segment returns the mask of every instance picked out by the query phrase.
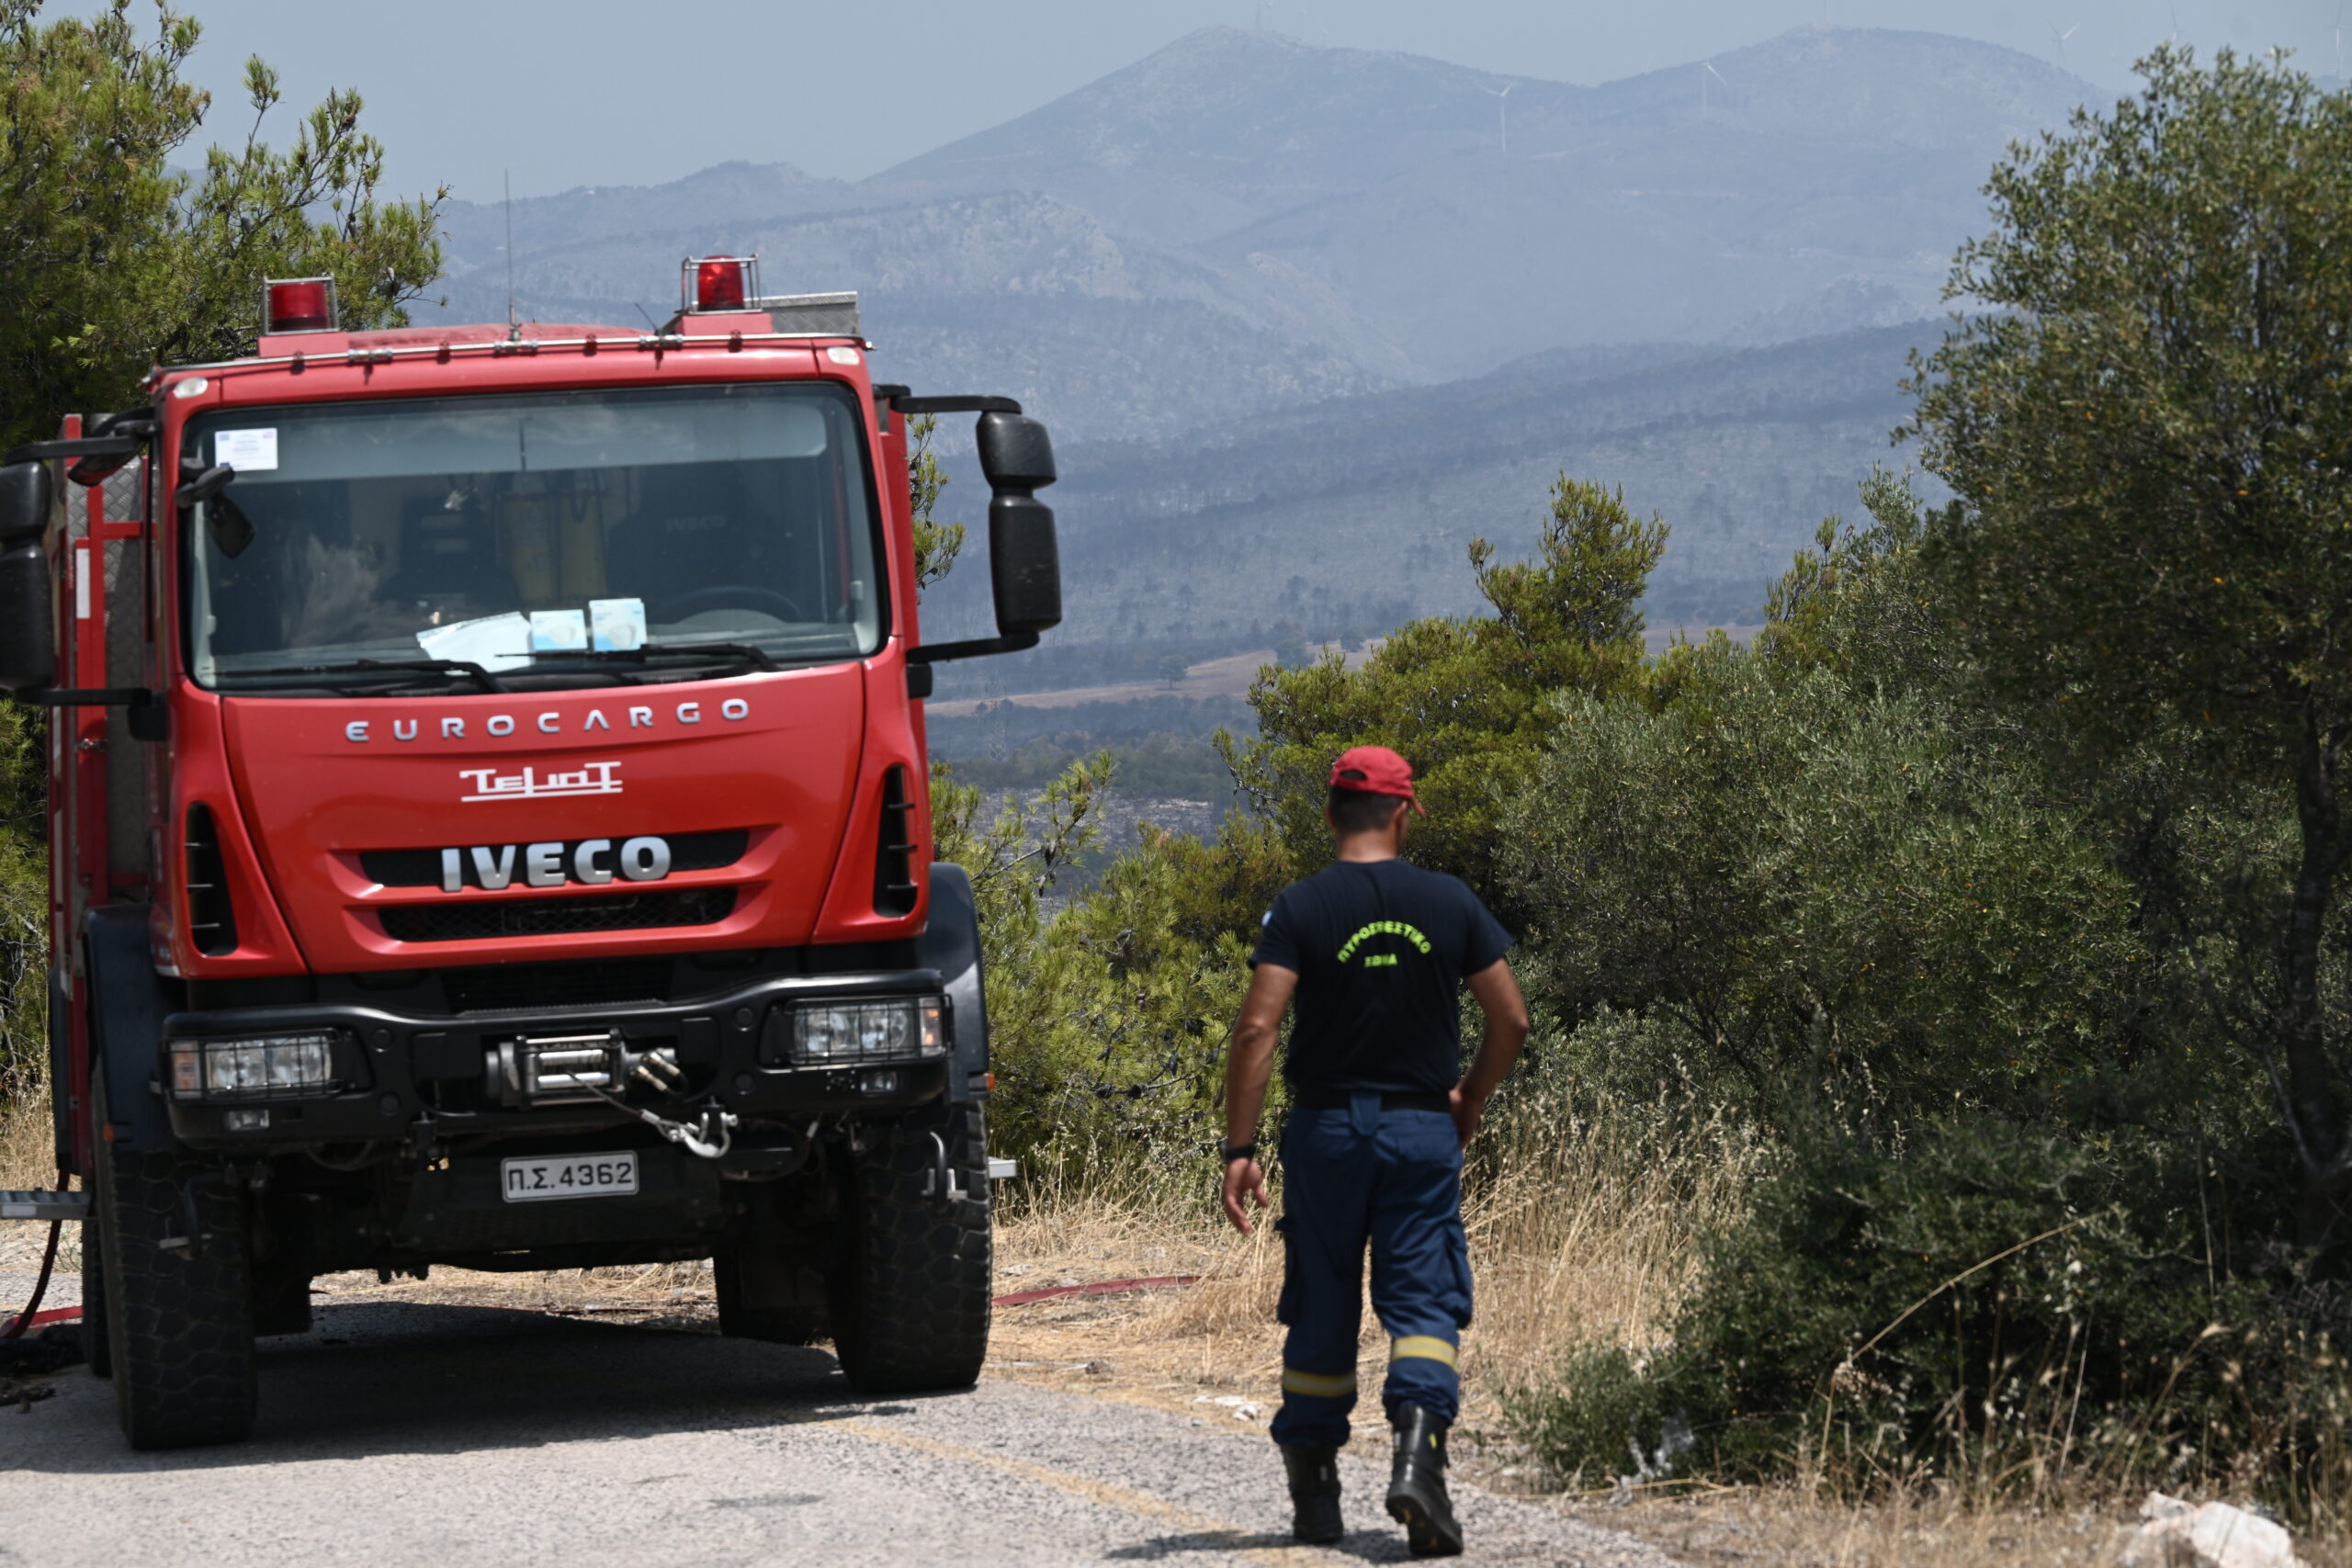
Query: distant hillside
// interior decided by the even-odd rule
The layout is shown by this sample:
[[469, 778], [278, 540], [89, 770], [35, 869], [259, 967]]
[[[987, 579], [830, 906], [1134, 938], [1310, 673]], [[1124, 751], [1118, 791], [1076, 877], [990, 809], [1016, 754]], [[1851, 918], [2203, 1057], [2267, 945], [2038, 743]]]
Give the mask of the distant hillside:
[[[2094, 90], [2032, 57], [1925, 32], [1815, 28], [1599, 87], [1507, 77], [1408, 55], [1329, 49], [1231, 28], [1207, 28], [1039, 109], [856, 183], [815, 178], [787, 164], [730, 163], [664, 186], [587, 189], [514, 205], [514, 291], [526, 316], [633, 323], [673, 310], [677, 261], [689, 254], [756, 251], [770, 292], [858, 288], [878, 372], [932, 391], [1010, 391], [1049, 422], [1061, 446], [1069, 624], [1037, 654], [944, 669], [942, 697], [1149, 677], [1159, 661], [1385, 629], [1408, 615], [1477, 607], [1463, 547], [1475, 535], [1525, 551], [1556, 472], [1609, 481], [1675, 529], [1648, 606], [1654, 625], [1753, 621], [1767, 584], [1826, 513], [1845, 511], [1901, 418], [1905, 352], [1935, 338], [1949, 254], [1985, 222], [1982, 185], [2006, 144], [2062, 122]], [[452, 206], [447, 316], [503, 320], [509, 289], [503, 209]], [[978, 536], [973, 557], [925, 609], [933, 636], [978, 631], [987, 618]], [[982, 493], [951, 421], [949, 513], [977, 523]]]
[[[2034, 58], [1946, 36], [1868, 29], [1806, 28], [1687, 66], [1594, 87], [1507, 77], [1408, 55], [1319, 48], [1261, 33], [1209, 28], [1034, 112], [855, 184], [814, 178], [787, 164], [730, 164], [662, 187], [594, 188], [514, 204], [514, 291], [526, 315], [632, 322], [673, 309], [676, 261], [685, 254], [757, 250], [772, 292], [857, 288], [889, 374], [930, 387], [1015, 389], [1074, 437], [1156, 439], [1216, 418], [1265, 414], [1327, 397], [1476, 375], [1532, 351], [1596, 343], [1785, 341], [1929, 314], [1953, 244], [1983, 224], [1983, 179], [2006, 142], [2057, 123], [2090, 89]], [[447, 317], [503, 319], [506, 307], [505, 216], [496, 205], [452, 204]]]
[[[1038, 406], [1066, 436], [1158, 436], [1241, 412], [1370, 390], [1391, 384], [1346, 358], [1286, 337], [1272, 316], [1232, 298], [1208, 268], [1112, 237], [1090, 213], [1048, 197], [1020, 193], [958, 198], [911, 208], [736, 216], [725, 248], [760, 254], [763, 288], [774, 293], [812, 291], [852, 280], [861, 289], [864, 323], [883, 373], [932, 389], [1004, 391]], [[517, 293], [531, 313], [553, 320], [662, 321], [673, 310], [680, 257], [720, 245], [670, 231], [616, 231], [572, 207], [527, 213], [517, 203]], [[446, 284], [450, 319], [504, 319], [506, 281], [503, 265], [452, 276]], [[739, 165], [696, 177], [718, 189], [805, 197], [802, 186], [762, 181], [762, 171]], [[637, 209], [665, 209], [645, 191], [616, 197], [615, 230]], [[550, 235], [560, 222], [571, 238], [522, 244], [526, 224]], [[481, 231], [477, 211], [452, 236]]]
[[1889, 295], [1927, 314], [1954, 244], [1982, 224], [1984, 175], [2005, 144], [2057, 124], [2095, 89], [2029, 55], [1939, 34], [1812, 28], [1687, 65], [1593, 88], [1509, 77], [1400, 54], [1326, 49], [1227, 28], [1208, 28], [1027, 116], [910, 161], [866, 184], [923, 198], [985, 189], [1040, 190], [1100, 215], [1111, 228], [1201, 257], [1247, 296], [1252, 285], [1296, 296], [1317, 338], [1371, 367], [1428, 378], [1474, 374], [1528, 349], [1593, 342], [1713, 338], [1845, 283], [1871, 295], [1859, 317], [1801, 323], [1819, 331], [1883, 320]]
[[[1055, 639], [1067, 646], [1184, 642], [1259, 646], [1284, 621], [1311, 637], [1384, 629], [1409, 615], [1469, 612], [1481, 607], [1464, 551], [1471, 537], [1488, 536], [1508, 555], [1529, 552], [1557, 473], [1619, 485], [1638, 513], [1660, 512], [1674, 530], [1645, 609], [1653, 625], [1754, 623], [1769, 585], [1827, 513], [1855, 514], [1857, 484], [1878, 463], [1902, 463], [1888, 436], [1909, 407], [1898, 389], [1908, 351], [1934, 341], [1933, 328], [1871, 330], [1735, 353], [1668, 346], [1538, 355], [1476, 380], [1348, 399], [1158, 444], [1079, 446], [1064, 453], [1064, 479], [1049, 495], [1063, 521], [1067, 622]], [[957, 571], [925, 604], [929, 636], [978, 630], [988, 612], [985, 573]], [[1017, 659], [943, 670], [942, 697], [968, 697], [1030, 685]], [[976, 475], [957, 474], [945, 512], [975, 518], [982, 493]]]

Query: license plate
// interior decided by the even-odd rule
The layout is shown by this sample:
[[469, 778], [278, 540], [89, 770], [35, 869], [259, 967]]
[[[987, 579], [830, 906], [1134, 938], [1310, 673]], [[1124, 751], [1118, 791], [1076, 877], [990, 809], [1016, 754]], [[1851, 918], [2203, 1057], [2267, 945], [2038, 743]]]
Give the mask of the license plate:
[[638, 1156], [633, 1152], [510, 1158], [502, 1161], [503, 1197], [509, 1202], [634, 1195], [639, 1191]]

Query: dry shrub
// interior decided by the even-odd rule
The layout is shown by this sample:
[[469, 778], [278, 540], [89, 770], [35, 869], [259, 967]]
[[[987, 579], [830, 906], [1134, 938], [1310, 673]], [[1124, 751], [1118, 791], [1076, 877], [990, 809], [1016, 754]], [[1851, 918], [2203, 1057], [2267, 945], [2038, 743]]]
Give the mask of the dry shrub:
[[1519, 1387], [1552, 1376], [1567, 1351], [1595, 1344], [1641, 1348], [1657, 1344], [1691, 1280], [1704, 1236], [1737, 1213], [1766, 1154], [1753, 1136], [1722, 1118], [1697, 1120], [1667, 1105], [1629, 1106], [1580, 1094], [1563, 1076], [1540, 1069], [1527, 1076], [1514, 1099], [1502, 1100], [1469, 1166], [1464, 1209], [1478, 1290], [1478, 1331], [1469, 1344], [1465, 1370], [1498, 1389]]

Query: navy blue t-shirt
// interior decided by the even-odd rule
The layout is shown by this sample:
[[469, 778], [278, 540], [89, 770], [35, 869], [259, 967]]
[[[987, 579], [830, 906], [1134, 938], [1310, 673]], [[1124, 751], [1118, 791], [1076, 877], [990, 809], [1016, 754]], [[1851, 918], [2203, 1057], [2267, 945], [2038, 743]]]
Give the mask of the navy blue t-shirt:
[[1250, 962], [1288, 968], [1300, 976], [1284, 1075], [1295, 1087], [1323, 1089], [1445, 1093], [1460, 1077], [1459, 992], [1464, 978], [1492, 966], [1510, 946], [1510, 938], [1474, 893], [1457, 878], [1392, 860], [1339, 863], [1283, 890], [1269, 911]]

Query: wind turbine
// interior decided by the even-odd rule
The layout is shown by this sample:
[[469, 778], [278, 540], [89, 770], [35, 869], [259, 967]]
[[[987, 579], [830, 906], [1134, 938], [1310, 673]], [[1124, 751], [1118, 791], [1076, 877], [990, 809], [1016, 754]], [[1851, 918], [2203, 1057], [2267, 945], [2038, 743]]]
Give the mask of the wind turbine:
[[2340, 78], [2344, 73], [2343, 21], [2344, 5], [2339, 1], [2333, 32], [2335, 51], [2337, 65], [2337, 74]]
[[1482, 90], [1498, 98], [1500, 136], [1500, 153], [1507, 160], [1508, 154], [1508, 130], [1507, 100], [1508, 95], [1516, 85], [1515, 81], [1499, 90], [1482, 86]]
[[1702, 122], [1707, 119], [1709, 112], [1709, 94], [1708, 78], [1713, 77], [1714, 81], [1727, 86], [1728, 84], [1709, 60], [1702, 63]]
[[2055, 40], [2057, 62], [2062, 71], [2065, 70], [2064, 44], [2079, 28], [2082, 24], [2078, 22], [2062, 32], [2057, 29], [2054, 23], [2048, 24]]

